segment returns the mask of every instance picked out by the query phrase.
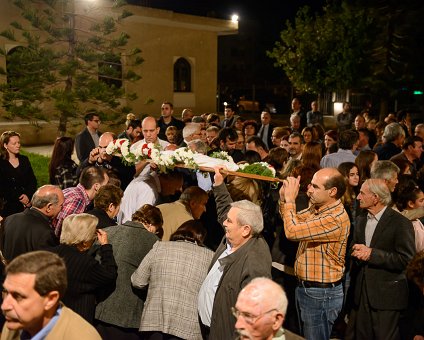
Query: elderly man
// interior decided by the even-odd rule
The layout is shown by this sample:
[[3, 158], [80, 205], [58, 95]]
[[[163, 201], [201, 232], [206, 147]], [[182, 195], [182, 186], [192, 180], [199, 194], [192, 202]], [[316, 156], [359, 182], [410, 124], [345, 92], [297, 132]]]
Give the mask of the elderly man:
[[272, 132], [274, 127], [271, 123], [271, 115], [270, 113], [267, 109], [262, 111], [261, 116], [261, 125], [258, 132], [257, 136], [259, 136], [262, 140], [268, 149], [269, 149], [274, 146], [273, 145], [271, 138]]
[[64, 261], [58, 256], [48, 251], [36, 251], [17, 256], [6, 268], [6, 278], [3, 285], [3, 300], [1, 308], [6, 320], [0, 339], [64, 339], [75, 340], [79, 339], [90, 340], [101, 340], [100, 336], [94, 328], [80, 316], [60, 303], [60, 299], [64, 296], [67, 285], [67, 273]]
[[232, 339], [234, 335], [235, 320], [228, 315], [231, 308], [235, 305], [238, 294], [242, 288], [254, 278], [262, 276], [271, 277], [271, 257], [268, 245], [261, 235], [263, 228], [263, 218], [261, 208], [252, 202], [245, 200], [233, 202], [226, 188], [223, 177], [216, 168], [213, 191], [217, 205], [218, 218], [225, 230], [225, 235], [217, 249], [211, 263], [208, 274], [200, 289], [198, 300], [198, 310], [204, 333], [209, 333], [209, 339]]
[[3, 255], [9, 261], [21, 254], [35, 250], [39, 250], [54, 246], [58, 244], [58, 240], [54, 234], [51, 224], [51, 220], [57, 216], [61, 210], [64, 202], [64, 197], [60, 188], [52, 185], [46, 185], [39, 188], [34, 194], [31, 201], [32, 207], [22, 212], [8, 216], [5, 221], [4, 228]]
[[296, 291], [296, 299], [303, 325], [305, 338], [313, 340], [329, 339], [333, 325], [343, 305], [343, 288], [341, 283], [344, 272], [347, 241], [350, 225], [349, 218], [340, 199], [346, 190], [345, 178], [334, 168], [324, 168], [314, 174], [307, 192], [310, 200], [310, 207], [297, 213], [295, 201], [299, 190], [300, 178], [289, 177], [284, 181], [280, 191], [280, 213], [283, 219], [285, 233], [288, 239], [300, 242], [295, 263], [295, 273], [299, 282]]
[[378, 179], [383, 179], [390, 191], [390, 192], [394, 192], [396, 186], [398, 182], [398, 175], [400, 171], [399, 167], [397, 165], [390, 161], [385, 160], [381, 161], [380, 160], [373, 163], [371, 167], [371, 178]]
[[383, 138], [385, 142], [374, 149], [377, 154], [379, 160], [389, 160], [393, 156], [401, 152], [401, 147], [405, 138], [405, 132], [401, 125], [397, 123], [389, 123], [384, 129]]
[[368, 179], [363, 183], [358, 198], [361, 208], [368, 211], [368, 215], [362, 215], [357, 218], [353, 236], [351, 256], [356, 260], [352, 262], [351, 279], [354, 307], [350, 315], [346, 339], [366, 340], [371, 339], [400, 339], [398, 324], [401, 311], [407, 307], [408, 301], [408, 284], [405, 274], [406, 266], [415, 254], [414, 232], [412, 224], [409, 220], [389, 207], [391, 197], [389, 189], [382, 179]]
[[282, 287], [270, 279], [261, 277], [254, 279], [239, 293], [235, 307], [231, 309], [236, 319], [235, 327], [240, 339], [259, 340], [270, 340], [274, 339], [285, 340], [293, 340], [302, 338], [290, 332], [284, 330], [282, 327], [286, 314], [288, 302], [286, 295]]
[[185, 127], [184, 127], [182, 132], [183, 136], [183, 141], [180, 145], [180, 147], [186, 147], [190, 141], [197, 140], [195, 139], [200, 139], [201, 135], [201, 124], [199, 123], [193, 123], [189, 122], [191, 123], [186, 123]]
[[206, 205], [208, 201], [208, 194], [198, 186], [190, 186], [183, 191], [180, 197], [177, 201], [170, 203], [164, 203], [157, 206], [162, 213], [163, 221], [163, 227], [164, 233], [162, 239], [165, 241], [169, 241], [170, 236], [186, 221], [194, 219], [200, 219], [201, 215], [206, 211]]
[[94, 198], [94, 197], [100, 188], [108, 183], [109, 177], [104, 168], [91, 166], [84, 169], [81, 174], [78, 185], [75, 187], [71, 187], [63, 190], [64, 200], [63, 207], [62, 209], [53, 221], [53, 225], [55, 229], [55, 234], [60, 238], [62, 224], [63, 220], [69, 215], [83, 213]]

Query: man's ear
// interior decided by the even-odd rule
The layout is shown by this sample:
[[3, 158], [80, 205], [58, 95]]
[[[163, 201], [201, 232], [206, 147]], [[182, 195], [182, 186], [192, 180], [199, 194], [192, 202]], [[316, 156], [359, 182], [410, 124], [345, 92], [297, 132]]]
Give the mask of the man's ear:
[[278, 331], [282, 326], [285, 318], [284, 319], [284, 315], [280, 312], [277, 312], [276, 316], [275, 317], [275, 321], [273, 323], [272, 328], [274, 331]]
[[58, 303], [59, 299], [60, 296], [58, 291], [52, 291], [48, 293], [47, 293], [44, 298], [45, 299], [44, 304], [44, 308], [45, 310], [49, 310], [51, 309]]
[[329, 189], [329, 193], [330, 197], [335, 197], [337, 194], [337, 188], [335, 187], [333, 187]]
[[252, 234], [252, 229], [250, 225], [243, 225], [242, 228], [243, 228], [242, 235], [243, 237], [247, 237]]

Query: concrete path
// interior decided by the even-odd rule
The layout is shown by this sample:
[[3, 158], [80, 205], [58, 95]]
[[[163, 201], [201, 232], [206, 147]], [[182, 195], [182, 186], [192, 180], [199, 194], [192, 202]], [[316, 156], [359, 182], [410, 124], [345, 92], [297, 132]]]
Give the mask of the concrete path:
[[[33, 146], [22, 146], [22, 150], [23, 148], [25, 151], [41, 155], [49, 157], [51, 157], [52, 152], [53, 148], [53, 144], [49, 145]], [[79, 160], [78, 159], [75, 150], [72, 155], [72, 159], [78, 164], [79, 164]]]

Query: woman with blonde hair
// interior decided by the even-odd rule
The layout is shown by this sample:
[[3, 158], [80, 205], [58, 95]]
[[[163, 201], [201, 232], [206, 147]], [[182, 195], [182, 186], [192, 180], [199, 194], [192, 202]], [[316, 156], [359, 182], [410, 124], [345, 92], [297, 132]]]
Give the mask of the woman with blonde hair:
[[[62, 300], [65, 305], [80, 315], [89, 322], [93, 324], [95, 311], [96, 302], [108, 289], [112, 289], [115, 283], [117, 275], [117, 266], [113, 254], [112, 247], [108, 242], [107, 233], [101, 229], [96, 229], [98, 222], [97, 217], [84, 213], [80, 214], [71, 214], [64, 219], [60, 239], [60, 245], [48, 250], [56, 253], [64, 259], [66, 264], [68, 276], [68, 287], [65, 295]], [[98, 252], [101, 261], [98, 261], [87, 252], [91, 247], [97, 238], [100, 245]]]

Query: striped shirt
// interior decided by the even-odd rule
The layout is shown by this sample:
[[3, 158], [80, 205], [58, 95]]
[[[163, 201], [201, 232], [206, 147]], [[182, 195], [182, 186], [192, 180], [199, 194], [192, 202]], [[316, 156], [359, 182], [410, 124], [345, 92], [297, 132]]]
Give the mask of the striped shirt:
[[347, 240], [349, 233], [350, 223], [348, 215], [341, 201], [337, 200], [336, 202], [323, 206], [316, 210], [314, 206], [296, 213], [296, 207], [294, 203], [280, 203], [280, 213], [283, 219], [285, 232], [288, 239], [300, 242], [296, 258], [295, 267], [295, 274], [300, 280], [327, 283], [339, 281], [343, 275]]

